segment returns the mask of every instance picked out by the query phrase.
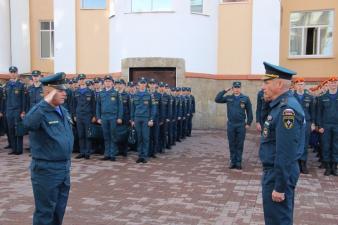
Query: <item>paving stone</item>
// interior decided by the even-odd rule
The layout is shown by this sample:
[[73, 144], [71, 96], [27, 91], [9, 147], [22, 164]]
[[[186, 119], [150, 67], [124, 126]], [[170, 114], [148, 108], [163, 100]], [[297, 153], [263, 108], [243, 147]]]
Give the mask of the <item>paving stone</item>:
[[[242, 171], [228, 169], [229, 159], [228, 145], [225, 131], [219, 130], [212, 131], [194, 130], [192, 137], [186, 139], [163, 154], [159, 154], [157, 159], [152, 159], [146, 164], [135, 164], [136, 155], [133, 151], [127, 158], [118, 157], [116, 162], [105, 162], [98, 160], [103, 156], [95, 155], [89, 160], [74, 159], [72, 163], [71, 179], [72, 183], [70, 195], [64, 222], [65, 225], [182, 225], [264, 225], [260, 182], [261, 174], [261, 167], [258, 157], [258, 144], [259, 138], [256, 132], [252, 130], [248, 132], [245, 144], [243, 166]], [[6, 138], [0, 137], [0, 225], [18, 225], [31, 224], [34, 205], [29, 169], [30, 159], [27, 152], [19, 156], [7, 155], [5, 148]], [[323, 177], [323, 169], [318, 169], [318, 163], [313, 153], [309, 150], [309, 175], [301, 175], [296, 191], [295, 206], [295, 224], [303, 225], [338, 225], [338, 178], [333, 176]], [[27, 146], [27, 138], [25, 138], [25, 146]]]

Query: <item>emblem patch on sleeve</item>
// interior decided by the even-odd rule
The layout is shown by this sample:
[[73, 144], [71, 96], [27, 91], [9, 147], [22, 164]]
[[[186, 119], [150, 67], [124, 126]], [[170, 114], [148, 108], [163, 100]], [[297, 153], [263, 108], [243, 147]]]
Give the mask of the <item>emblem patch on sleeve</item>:
[[287, 129], [289, 129], [293, 128], [294, 124], [295, 116], [295, 112], [291, 109], [285, 109], [283, 112], [283, 121], [284, 127]]

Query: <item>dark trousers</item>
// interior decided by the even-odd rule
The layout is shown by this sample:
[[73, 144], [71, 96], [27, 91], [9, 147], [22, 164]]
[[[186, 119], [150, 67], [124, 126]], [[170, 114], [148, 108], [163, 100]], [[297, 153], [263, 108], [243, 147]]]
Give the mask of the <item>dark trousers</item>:
[[67, 204], [70, 187], [70, 174], [69, 169], [70, 165], [70, 161], [66, 162], [49, 162], [36, 160], [32, 160], [31, 167], [31, 179], [34, 197], [35, 205], [35, 209], [33, 217], [33, 225], [61, 225], [63, 220]]
[[137, 146], [138, 154], [139, 158], [147, 159], [148, 158], [150, 133], [150, 129], [148, 125], [148, 122], [149, 120], [145, 118], [136, 118], [135, 121], [135, 127], [137, 135]]
[[177, 120], [176, 120], [172, 122], [172, 126], [173, 128], [172, 127], [173, 131], [173, 145], [175, 145], [177, 138]]
[[168, 138], [169, 146], [172, 146], [174, 143], [174, 123], [175, 122], [172, 121], [168, 122]]
[[164, 150], [167, 146], [168, 148], [168, 140], [167, 136], [168, 132], [168, 124], [167, 122], [163, 122], [162, 126], [161, 124], [160, 127], [160, 141], [161, 151], [159, 152], [164, 152]]
[[16, 133], [15, 128], [16, 126], [21, 120], [19, 113], [20, 112], [8, 112], [6, 116], [8, 128], [8, 136], [10, 140], [9, 142], [12, 148], [13, 152], [20, 154], [23, 153], [23, 136], [17, 136]]
[[191, 115], [188, 117], [187, 132], [187, 136], [191, 136], [192, 126], [192, 121], [193, 115]]
[[262, 179], [262, 191], [263, 207], [264, 213], [265, 225], [293, 225], [294, 198], [295, 190], [296, 185], [299, 177], [299, 170], [298, 163], [295, 163], [291, 169], [291, 173], [285, 193], [285, 200], [281, 202], [276, 202], [272, 201], [272, 193], [274, 189], [275, 183], [275, 173], [273, 168], [264, 169]]
[[103, 134], [104, 138], [105, 148], [104, 156], [109, 157], [115, 157], [117, 153], [118, 149], [116, 142], [116, 124], [117, 119], [113, 118], [114, 119], [102, 119], [102, 126]]
[[80, 153], [83, 155], [90, 155], [91, 153], [91, 141], [88, 137], [88, 133], [87, 133], [91, 122], [91, 118], [77, 118], [77, 128], [79, 141]]
[[183, 122], [182, 117], [181, 119], [177, 121], [177, 136], [176, 140], [179, 141], [180, 141], [181, 137], [182, 139], [183, 129]]
[[306, 127], [305, 136], [304, 151], [300, 159], [300, 160], [307, 161], [308, 155], [308, 148], [310, 140], [311, 130], [311, 123], [310, 121], [306, 121]]
[[160, 126], [158, 121], [154, 121], [154, 123], [153, 127], [149, 128], [150, 129], [149, 146], [149, 156], [153, 156], [157, 154], [157, 153], [161, 151], [160, 142], [160, 136], [159, 138], [160, 132]]
[[230, 154], [230, 159], [232, 164], [236, 165], [240, 165], [242, 161], [242, 158], [244, 143], [246, 132], [245, 124], [232, 124], [228, 122], [227, 129], [227, 135], [229, 144]]
[[322, 150], [323, 162], [329, 162], [338, 163], [338, 125], [336, 124], [324, 124], [323, 127], [324, 128], [324, 132], [322, 135]]

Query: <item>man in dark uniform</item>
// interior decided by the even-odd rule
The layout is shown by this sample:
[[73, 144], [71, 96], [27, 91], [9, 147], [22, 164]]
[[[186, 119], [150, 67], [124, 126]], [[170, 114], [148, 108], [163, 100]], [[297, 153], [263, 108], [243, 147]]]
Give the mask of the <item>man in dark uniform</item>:
[[32, 156], [31, 169], [31, 178], [35, 204], [35, 211], [33, 217], [33, 225], [61, 225], [62, 223], [67, 204], [70, 187], [70, 177], [71, 155], [73, 147], [73, 137], [71, 123], [71, 117], [65, 108], [61, 106], [65, 100], [66, 96], [65, 87], [65, 73], [58, 73], [41, 79], [41, 83], [45, 86], [44, 91], [45, 95], [44, 100], [35, 105], [29, 112], [24, 119], [24, 125], [29, 131], [31, 152]]
[[114, 88], [114, 83], [113, 79], [111, 75], [106, 75], [104, 79], [104, 85], [105, 87], [103, 91], [101, 91], [98, 99], [96, 105], [96, 114], [98, 123], [102, 125], [105, 147], [104, 158], [103, 156], [102, 160], [107, 160], [116, 161], [116, 157], [118, 150], [116, 136], [116, 128], [117, 124], [122, 124], [123, 120], [123, 105], [121, 96]]
[[298, 161], [304, 149], [305, 133], [305, 115], [301, 106], [289, 90], [291, 83], [292, 76], [296, 73], [287, 69], [264, 62], [266, 73], [263, 86], [264, 95], [272, 101], [269, 104], [271, 110], [265, 121], [262, 134], [259, 155], [263, 166], [262, 189], [262, 194], [265, 224], [268, 225], [293, 225], [294, 196], [295, 189], [299, 176], [299, 166]]
[[187, 94], [190, 100], [190, 110], [188, 119], [188, 123], [187, 136], [189, 137], [191, 136], [192, 126], [192, 122], [193, 116], [195, 112], [195, 106], [196, 108], [195, 98], [191, 93], [191, 89], [189, 86], [187, 92], [189, 93]]
[[256, 129], [257, 131], [262, 132], [262, 128], [264, 125], [264, 123], [269, 112], [269, 102], [268, 100], [264, 98], [264, 93], [262, 89], [258, 92], [257, 96], [256, 115]]
[[19, 80], [18, 69], [14, 66], [9, 67], [10, 77], [10, 81], [8, 81], [5, 87], [6, 103], [5, 105], [6, 109], [6, 116], [8, 128], [8, 132], [9, 142], [13, 150], [9, 154], [19, 155], [23, 153], [23, 132], [19, 132], [19, 128], [22, 119], [25, 115], [25, 104], [24, 106], [25, 98], [25, 91], [24, 84]]
[[26, 112], [28, 112], [31, 108], [42, 100], [43, 96], [43, 91], [41, 82], [39, 81], [40, 79], [41, 72], [37, 70], [33, 70], [35, 71], [32, 71], [32, 85], [28, 87], [27, 91], [26, 102]]
[[138, 80], [139, 89], [134, 95], [132, 99], [131, 108], [131, 120], [132, 126], [135, 126], [137, 135], [137, 140], [138, 158], [135, 163], [146, 163], [149, 155], [149, 148], [150, 128], [154, 125], [153, 123], [156, 112], [155, 104], [156, 104], [154, 97], [146, 90], [147, 80], [143, 77]]
[[182, 89], [181, 87], [177, 87], [176, 90], [176, 97], [177, 115], [177, 123], [176, 136], [176, 140], [177, 142], [181, 142], [182, 132], [183, 123], [182, 120], [184, 108], [183, 106], [183, 102], [181, 97], [181, 93]]
[[163, 149], [168, 148], [168, 141], [167, 136], [168, 130], [168, 126], [171, 115], [171, 110], [169, 106], [169, 96], [165, 91], [165, 85], [167, 85], [163, 82], [159, 82], [159, 93], [161, 97], [161, 102], [159, 103], [160, 113], [160, 153], [164, 153], [166, 151]]
[[88, 136], [88, 132], [90, 124], [96, 122], [95, 113], [96, 109], [95, 100], [95, 95], [93, 91], [87, 86], [85, 82], [86, 76], [85, 74], [79, 74], [78, 76], [79, 84], [79, 88], [74, 92], [73, 97], [74, 95], [73, 102], [73, 115], [76, 122], [79, 140], [80, 154], [75, 158], [79, 159], [82, 158], [89, 159], [91, 152], [91, 141]]
[[301, 157], [299, 162], [300, 166], [300, 172], [304, 174], [308, 174], [309, 172], [307, 167], [308, 149], [311, 131], [315, 130], [315, 107], [314, 98], [309, 93], [305, 92], [305, 82], [304, 78], [300, 77], [298, 77], [294, 82], [295, 90], [294, 95], [304, 110], [306, 122], [306, 129], [305, 138], [304, 151]]
[[115, 87], [116, 85], [121, 98], [123, 106], [123, 115], [122, 124], [118, 124], [116, 128], [117, 140], [118, 148], [119, 152], [122, 156], [127, 157], [128, 147], [128, 132], [130, 121], [130, 97], [128, 93], [126, 91], [126, 84], [124, 80], [120, 79], [115, 82]]
[[149, 93], [152, 95], [155, 100], [155, 103], [153, 107], [155, 107], [155, 115], [153, 119], [153, 126], [149, 128], [149, 151], [148, 153], [149, 157], [156, 158], [156, 154], [162, 152], [162, 147], [160, 143], [161, 139], [160, 138], [160, 126], [163, 122], [162, 121], [162, 114], [160, 106], [161, 102], [161, 95], [158, 91], [158, 85], [155, 79], [151, 78], [148, 83], [149, 88], [148, 89]]
[[177, 111], [176, 94], [176, 87], [172, 87], [171, 90], [171, 101], [172, 109], [172, 116], [170, 120], [171, 125], [170, 127], [172, 135], [171, 140], [171, 145], [176, 145], [177, 127]]
[[[246, 131], [250, 126], [253, 120], [252, 107], [249, 97], [241, 93], [241, 82], [235, 81], [230, 89], [219, 92], [216, 97], [215, 100], [216, 103], [227, 103], [227, 114], [228, 118], [227, 125], [227, 133], [229, 145], [230, 153], [230, 158], [231, 162], [229, 168], [232, 169], [242, 169], [242, 157], [245, 137]], [[224, 95], [232, 89], [233, 94], [229, 95]]]
[[338, 98], [337, 87], [338, 81], [337, 77], [333, 76], [328, 79], [328, 91], [323, 95], [318, 98], [318, 119], [319, 133], [323, 134], [321, 139], [322, 145], [322, 158], [325, 169], [324, 175], [327, 176], [331, 175], [338, 176], [337, 170], [338, 156], [338, 102]]

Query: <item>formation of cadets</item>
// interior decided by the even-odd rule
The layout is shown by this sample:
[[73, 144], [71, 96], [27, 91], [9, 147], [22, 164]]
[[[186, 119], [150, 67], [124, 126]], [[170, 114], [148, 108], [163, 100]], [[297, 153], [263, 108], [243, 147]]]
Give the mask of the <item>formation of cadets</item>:
[[[300, 172], [307, 175], [309, 172], [307, 165], [308, 159], [308, 147], [311, 146], [316, 154], [320, 163], [319, 168], [325, 169], [324, 174], [326, 176], [332, 175], [337, 176], [338, 150], [338, 99], [337, 88], [338, 80], [336, 76], [332, 76], [318, 85], [309, 89], [305, 89], [306, 85], [304, 78], [300, 77], [294, 80], [292, 88], [290, 90], [303, 108], [305, 113], [306, 127], [304, 151], [299, 160]], [[257, 96], [256, 125], [256, 129], [264, 133], [264, 121], [266, 120], [269, 113], [269, 102], [264, 99], [263, 91], [261, 90]]]
[[[79, 152], [76, 158], [90, 159], [90, 154], [99, 153], [104, 155], [102, 160], [108, 160], [115, 161], [117, 155], [127, 156], [129, 150], [134, 150], [138, 152], [137, 163], [146, 163], [150, 157], [155, 158], [157, 153], [163, 153], [174, 145], [187, 137], [191, 137], [192, 119], [195, 112], [195, 100], [189, 87], [171, 87], [163, 82], [158, 82], [154, 79], [140, 78], [137, 83], [130, 82], [126, 83], [123, 79], [114, 80], [111, 75], [107, 75], [103, 78], [87, 79], [85, 74], [80, 74], [75, 78], [68, 80], [67, 99], [63, 105], [72, 115], [74, 122], [74, 127], [73, 131], [76, 138], [74, 145], [74, 150]], [[35, 70], [31, 73], [29, 85], [25, 85], [20, 79], [17, 68], [13, 66], [9, 68], [10, 79], [0, 90], [1, 106], [0, 110], [5, 132], [8, 136], [8, 148], [12, 150], [8, 153], [18, 155], [23, 153], [23, 138], [25, 132], [21, 122], [26, 113], [43, 98], [43, 89], [39, 80], [42, 76], [40, 71]], [[128, 140], [133, 132], [133, 141]]]

